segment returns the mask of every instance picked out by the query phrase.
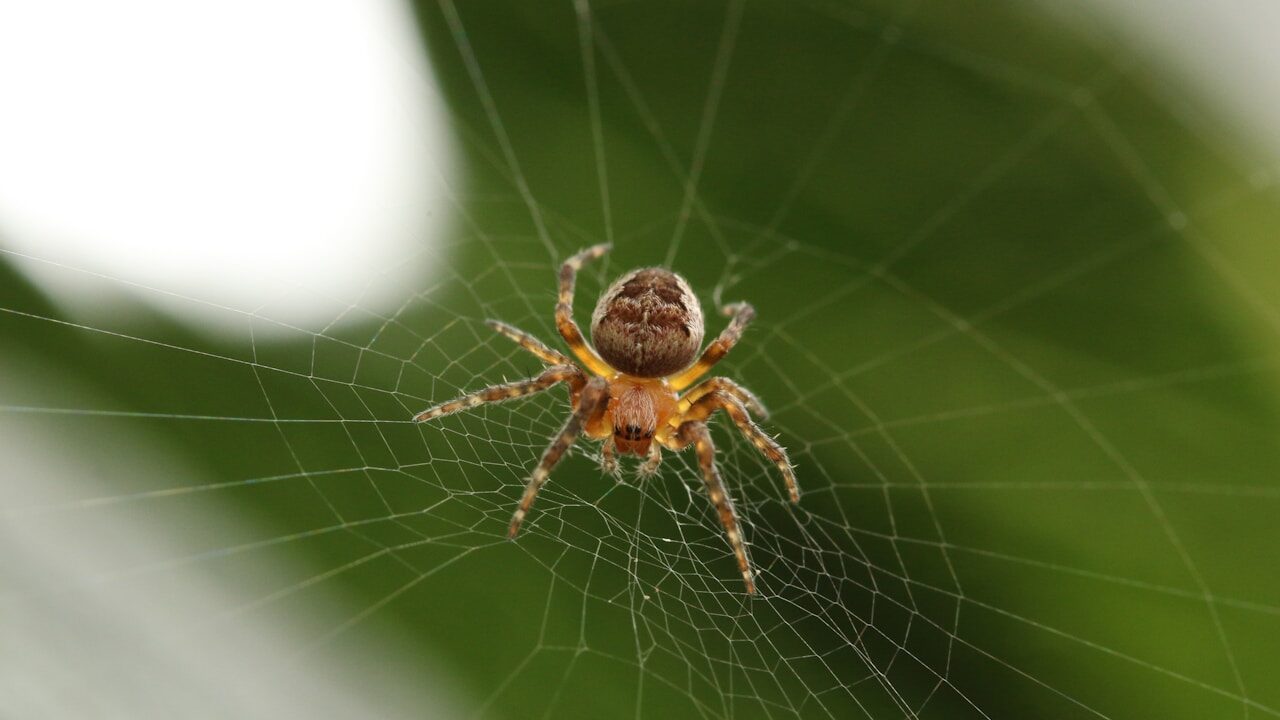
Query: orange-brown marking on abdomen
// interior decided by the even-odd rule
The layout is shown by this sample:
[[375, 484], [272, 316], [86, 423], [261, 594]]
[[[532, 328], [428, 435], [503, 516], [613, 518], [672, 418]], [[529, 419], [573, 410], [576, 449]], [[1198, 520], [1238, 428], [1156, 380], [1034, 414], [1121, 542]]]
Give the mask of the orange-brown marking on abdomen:
[[689, 366], [698, 354], [705, 332], [705, 325], [700, 305], [687, 282], [677, 274], [662, 268], [642, 268], [624, 275], [606, 290], [593, 313], [591, 330], [593, 343], [601, 357], [620, 372], [639, 377], [652, 378], [668, 375]]

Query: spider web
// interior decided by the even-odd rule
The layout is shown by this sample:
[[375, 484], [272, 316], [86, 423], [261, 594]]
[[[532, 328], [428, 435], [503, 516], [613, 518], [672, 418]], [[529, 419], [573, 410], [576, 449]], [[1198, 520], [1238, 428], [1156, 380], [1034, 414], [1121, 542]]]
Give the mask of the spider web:
[[[420, 12], [474, 176], [449, 190], [456, 226], [449, 241], [421, 249], [435, 271], [392, 312], [334, 304], [331, 325], [304, 327], [276, 308], [222, 309], [243, 321], [242, 343], [199, 337], [160, 318], [78, 321], [29, 296], [0, 307], [8, 332], [39, 334], [38, 354], [88, 353], [87, 382], [114, 388], [103, 407], [33, 390], [0, 411], [71, 437], [130, 426], [184, 448], [217, 477], [209, 482], [145, 472], [58, 502], [8, 509], [8, 522], [67, 516], [106, 526], [206, 505], [253, 519], [238, 535], [183, 534], [160, 560], [101, 568], [99, 581], [160, 587], [176, 568], [199, 566], [257, 592], [256, 600], [209, 613], [213, 629], [248, 617], [306, 616], [317, 604], [338, 602], [341, 620], [315, 626], [301, 654], [342, 653], [351, 638], [400, 633], [448, 658], [474, 698], [475, 717], [1266, 717], [1280, 715], [1275, 517], [1277, 297], [1256, 269], [1277, 259], [1263, 232], [1277, 220], [1272, 169], [1202, 108], [1101, 32], [1060, 38], [1023, 15], [993, 18], [1049, 44], [1044, 52], [967, 36], [946, 8], [908, 2], [861, 10], [819, 0], [784, 9], [741, 2], [666, 11], [630, 3], [580, 3], [543, 16], [508, 8], [502, 17], [445, 0]], [[517, 543], [503, 534], [528, 472], [566, 413], [563, 390], [415, 426], [413, 412], [490, 383], [533, 375], [539, 363], [482, 324], [497, 317], [553, 342], [554, 269], [571, 251], [606, 239], [616, 250], [579, 277], [579, 315], [620, 270], [664, 262], [688, 276], [708, 309], [742, 298], [755, 303], [760, 317], [716, 373], [740, 379], [771, 407], [765, 427], [790, 449], [805, 495], [791, 506], [774, 469], [721, 420], [712, 423], [721, 468], [744, 523], [761, 596], [748, 599], [691, 456], [667, 454], [659, 476], [642, 481], [601, 476], [595, 446], [579, 444], [543, 489]], [[645, 55], [670, 26], [687, 38], [685, 78]], [[109, 286], [127, 282], [49, 261], [50, 270]], [[945, 126], [920, 115], [931, 92], [953, 116]], [[289, 557], [296, 574], [260, 577], [264, 559]], [[519, 36], [553, 60], [522, 69]], [[371, 288], [422, 264], [418, 255], [369, 279]], [[786, 157], [782, 177], [760, 177], [758, 158]], [[844, 71], [786, 83], [839, 62]], [[288, 289], [325, 305], [323, 289]]]

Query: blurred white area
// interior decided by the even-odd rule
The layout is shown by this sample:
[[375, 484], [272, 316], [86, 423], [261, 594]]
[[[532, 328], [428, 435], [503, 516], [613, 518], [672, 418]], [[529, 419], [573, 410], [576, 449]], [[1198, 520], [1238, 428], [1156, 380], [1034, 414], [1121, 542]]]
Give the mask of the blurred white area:
[[[0, 455], [4, 464], [0, 489], [0, 718], [39, 718], [264, 720], [381, 718], [394, 719], [460, 717], [459, 684], [439, 663], [424, 663], [428, 648], [410, 647], [371, 628], [372, 617], [329, 642], [315, 642], [362, 610], [328, 594], [325, 582], [271, 599], [300, 569], [281, 565], [278, 551], [263, 547], [239, 554], [199, 556], [199, 546], [229, 548], [262, 536], [241, 520], [218, 512], [218, 504], [205, 495], [188, 502], [179, 496], [96, 503], [85, 499], [123, 494], [141, 478], [165, 478], [174, 488], [209, 483], [149, 439], [117, 422], [0, 414]], [[0, 362], [1, 393], [16, 392], [15, 386], [52, 380], [16, 362]], [[93, 428], [93, 438], [53, 431]]]
[[1080, 17], [1083, 10], [1102, 19], [1107, 36], [1118, 37], [1128, 53], [1137, 55], [1158, 73], [1165, 73], [1175, 86], [1187, 80], [1191, 87], [1178, 89], [1178, 99], [1201, 109], [1198, 113], [1213, 122], [1227, 122], [1261, 145], [1270, 157], [1259, 166], [1280, 160], [1280, 70], [1280, 2], [1270, 0], [1089, 0], [1083, 4], [1070, 0], [1052, 0], [1048, 5], [1080, 25], [1096, 29], [1094, 19]]
[[283, 305], [290, 322], [325, 324], [338, 316], [333, 307], [356, 303], [373, 308], [391, 292], [382, 273], [422, 261], [445, 216], [442, 181], [452, 169], [444, 106], [435, 89], [410, 9], [397, 0], [233, 0], [214, 4], [157, 0], [0, 2], [0, 248], [127, 282], [85, 282], [90, 276], [8, 255], [74, 311], [91, 312], [113, 293], [138, 291], [130, 283], [160, 290], [138, 296], [203, 324], [245, 326], [244, 316], [215, 306], [270, 313]]
[[[323, 326], [339, 318], [346, 303], [373, 309], [396, 293], [387, 278], [418, 278], [445, 217], [444, 183], [452, 169], [447, 123], [410, 12], [397, 0], [243, 0], [199, 4], [141, 0], [0, 2], [0, 251], [76, 315], [110, 312], [114, 300], [132, 296], [200, 326], [244, 332], [247, 311]], [[31, 513], [23, 509], [121, 493], [163, 477], [179, 488], [219, 480], [198, 477], [151, 438], [125, 431], [123, 423], [96, 423], [93, 437], [69, 436], [66, 421], [6, 413], [0, 417], [0, 718], [399, 718], [456, 716], [454, 685], [446, 673], [420, 674], [425, 648], [406, 648], [359, 625], [336, 642], [306, 648], [317, 635], [350, 619], [351, 605], [327, 595], [324, 583], [266, 606], [295, 614], [234, 611], [251, 607], [300, 571], [260, 553], [247, 553], [235, 573], [217, 559], [132, 571], [188, 555], [187, 546], [229, 547], [261, 534], [208, 499], [158, 506], [140, 502]], [[18, 364], [14, 347], [0, 363], [0, 401], [24, 402], [20, 388], [66, 387], [70, 378], [50, 378]]]

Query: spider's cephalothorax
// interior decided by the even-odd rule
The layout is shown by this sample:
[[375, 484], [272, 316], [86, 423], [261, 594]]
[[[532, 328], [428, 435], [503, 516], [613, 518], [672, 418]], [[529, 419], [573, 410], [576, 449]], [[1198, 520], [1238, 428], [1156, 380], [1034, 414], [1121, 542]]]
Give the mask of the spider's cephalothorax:
[[495, 385], [418, 413], [414, 420], [426, 421], [485, 403], [526, 396], [564, 382], [569, 385], [572, 414], [535, 466], [508, 530], [513, 538], [551, 470], [580, 435], [601, 441], [601, 466], [608, 472], [617, 472], [616, 453], [645, 456], [639, 472], [652, 475], [660, 465], [662, 448], [675, 451], [694, 446], [711, 502], [716, 508], [749, 593], [755, 593], [754, 576], [737, 515], [715, 463], [715, 449], [705, 421], [716, 411], [723, 410], [748, 439], [781, 470], [793, 503], [800, 499], [794, 472], [784, 449], [753, 422], [751, 415], [765, 416], [765, 409], [752, 393], [728, 378], [715, 377], [694, 384], [734, 346], [755, 313], [748, 303], [736, 303], [722, 308], [731, 321], [724, 331], [698, 355], [706, 331], [701, 307], [685, 279], [663, 268], [644, 268], [628, 272], [605, 291], [593, 313], [591, 330], [595, 348], [587, 343], [571, 314], [576, 273], [585, 261], [603, 256], [610, 246], [599, 245], [578, 253], [562, 264], [556, 318], [558, 330], [586, 371], [567, 357], [524, 332], [495, 320], [487, 324], [516, 342], [550, 366], [537, 377], [518, 382]]

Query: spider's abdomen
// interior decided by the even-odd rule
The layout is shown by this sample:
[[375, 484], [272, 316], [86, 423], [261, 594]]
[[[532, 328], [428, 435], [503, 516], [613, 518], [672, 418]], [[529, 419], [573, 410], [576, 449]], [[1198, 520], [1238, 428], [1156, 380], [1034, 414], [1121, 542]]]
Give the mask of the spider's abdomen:
[[705, 332], [702, 310], [688, 283], [676, 273], [660, 268], [645, 268], [632, 271], [621, 277], [604, 292], [593, 313], [591, 331], [593, 344], [605, 361], [618, 371], [640, 377], [659, 377], [671, 374], [690, 365], [698, 354]]

